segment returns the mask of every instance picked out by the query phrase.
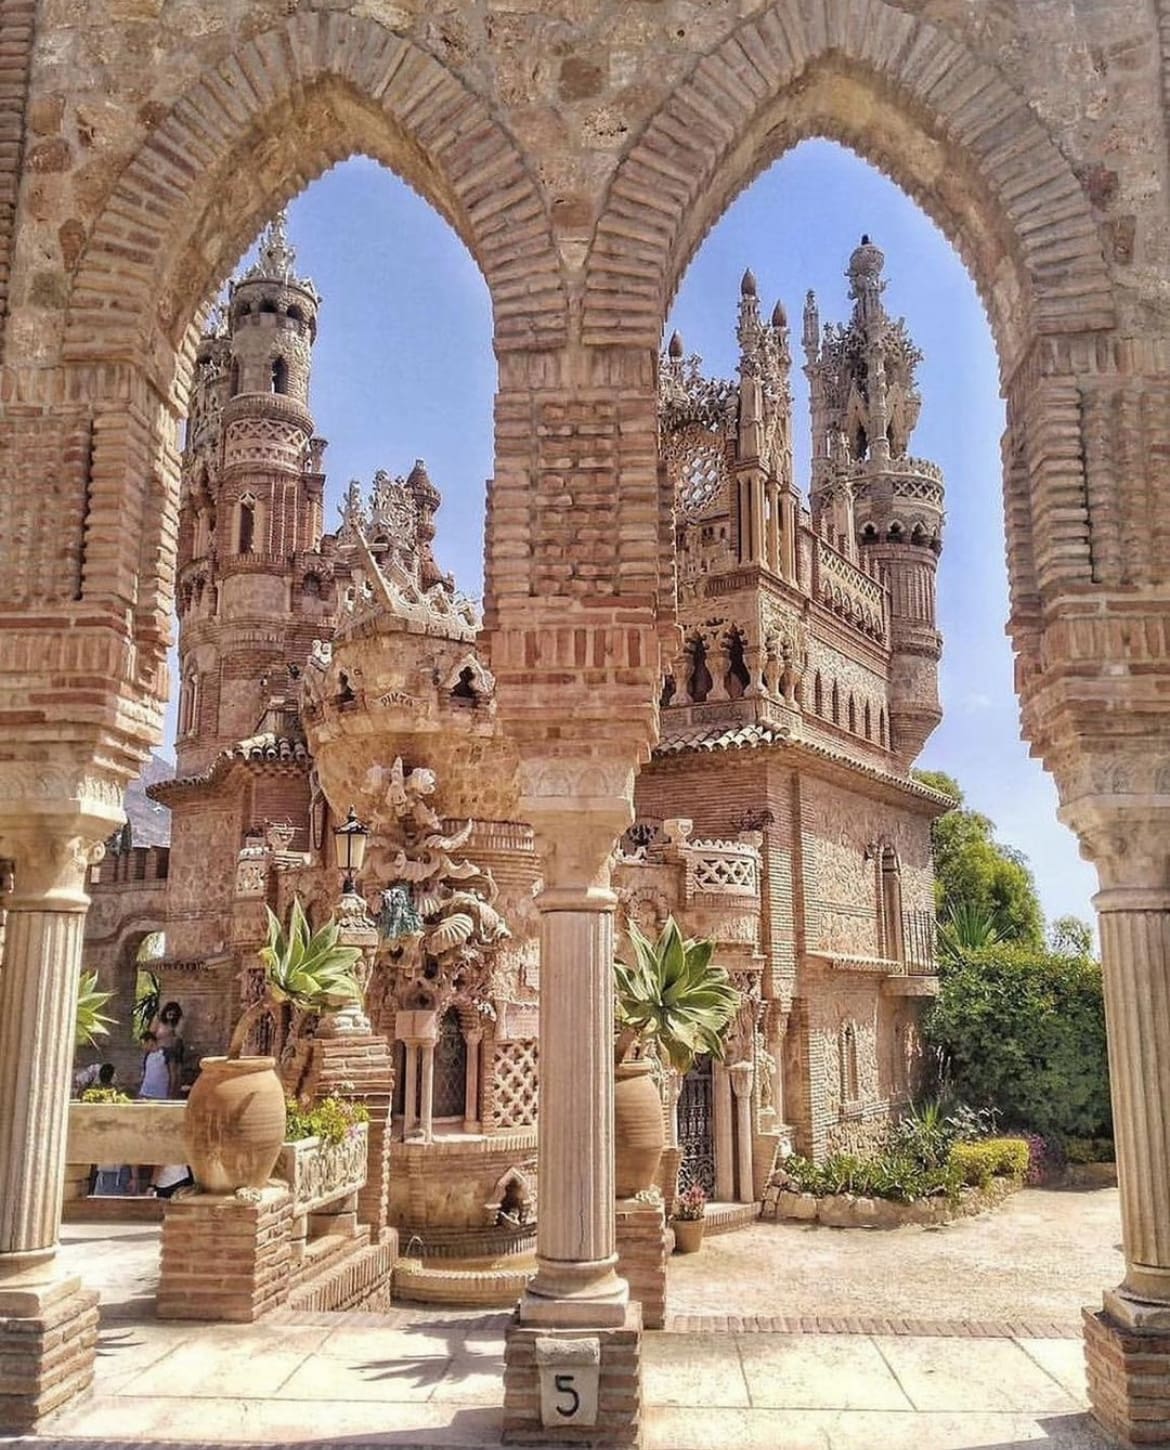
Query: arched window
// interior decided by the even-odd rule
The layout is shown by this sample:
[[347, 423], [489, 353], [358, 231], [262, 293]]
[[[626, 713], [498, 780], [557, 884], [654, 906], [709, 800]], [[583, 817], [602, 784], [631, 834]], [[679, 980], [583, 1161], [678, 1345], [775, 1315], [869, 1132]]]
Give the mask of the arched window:
[[229, 381], [229, 392], [231, 397], [238, 395], [240, 391], [240, 365], [238, 359], [233, 359], [230, 370]]
[[692, 670], [687, 689], [692, 703], [702, 703], [706, 701], [713, 684], [713, 679], [706, 663], [707, 651], [704, 641], [697, 637], [691, 644]]
[[885, 708], [881, 707], [879, 711], [879, 739], [883, 747], [889, 748], [888, 729], [887, 718]]
[[864, 726], [864, 735], [867, 740], [872, 740], [872, 716], [870, 703], [867, 701], [864, 706], [864, 712], [863, 716]]
[[813, 707], [816, 715], [822, 716], [824, 712], [823, 687], [821, 674], [818, 670], [814, 675], [813, 698]]
[[839, 1054], [840, 1092], [842, 1107], [856, 1103], [859, 1098], [859, 1082], [856, 1029], [852, 1021], [841, 1024], [839, 1036]]
[[276, 394], [287, 394], [289, 382], [289, 369], [287, 361], [282, 356], [278, 356], [272, 360], [271, 371], [271, 391]]
[[847, 712], [848, 728], [850, 733], [857, 734], [857, 722], [855, 700], [851, 692], [848, 699], [848, 708]]
[[750, 683], [750, 675], [746, 664], [744, 639], [739, 630], [735, 629], [729, 634], [727, 642], [729, 666], [724, 683], [727, 694], [730, 699], [737, 699], [742, 697]]
[[241, 554], [253, 552], [255, 541], [256, 513], [256, 501], [251, 495], [245, 495], [240, 502], [239, 509], [238, 542], [237, 552]]
[[467, 1046], [456, 1009], [451, 1008], [444, 1015], [440, 1023], [434, 1052], [433, 1115], [435, 1119], [464, 1117], [466, 1096]]
[[193, 665], [184, 675], [180, 693], [178, 731], [180, 736], [197, 733], [199, 725], [199, 674]]
[[879, 892], [879, 923], [882, 955], [888, 960], [902, 962], [905, 958], [900, 861], [896, 850], [888, 845], [882, 849], [880, 857]]
[[838, 682], [834, 681], [832, 687], [832, 696], [831, 713], [833, 723], [839, 725], [841, 722], [840, 695]]
[[299, 324], [304, 322], [304, 315], [301, 309], [294, 304], [289, 306], [287, 310], [287, 317], [292, 321]]

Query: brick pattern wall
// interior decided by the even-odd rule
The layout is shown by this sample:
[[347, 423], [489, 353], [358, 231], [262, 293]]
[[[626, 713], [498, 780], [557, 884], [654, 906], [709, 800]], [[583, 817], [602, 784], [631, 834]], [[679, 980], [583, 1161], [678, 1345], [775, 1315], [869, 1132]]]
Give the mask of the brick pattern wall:
[[642, 1325], [639, 1305], [631, 1304], [622, 1328], [557, 1330], [549, 1327], [521, 1327], [517, 1312], [508, 1328], [505, 1355], [503, 1440], [509, 1444], [547, 1445], [550, 1438], [541, 1423], [539, 1382], [535, 1354], [535, 1340], [544, 1337], [599, 1337], [601, 1344], [601, 1365], [597, 1424], [593, 1426], [557, 1426], [555, 1443], [596, 1447], [637, 1447], [640, 1443], [642, 1400], [640, 1348]]
[[93, 1379], [95, 1350], [98, 1333], [98, 1293], [77, 1288], [75, 1279], [41, 1295], [34, 1291], [0, 1290], [0, 1434], [34, 1431], [41, 1419], [89, 1388]]
[[0, 354], [3, 348], [4, 330], [8, 309], [11, 258], [22, 167], [26, 119], [25, 113], [35, 32], [36, 0], [0, 0]]
[[1170, 1442], [1170, 1334], [1141, 1333], [1119, 1326], [1105, 1313], [1084, 1309], [1083, 1316], [1087, 1379], [1092, 1412], [1109, 1435], [1125, 1446], [1164, 1445]]
[[201, 1195], [173, 1198], [167, 1202], [162, 1238], [160, 1279], [155, 1309], [159, 1318], [251, 1322], [280, 1305], [288, 1293], [291, 1264], [290, 1232], [293, 1208], [287, 1187], [262, 1189], [258, 1202]]
[[644, 1327], [650, 1329], [664, 1328], [666, 1305], [666, 1270], [668, 1255], [668, 1238], [663, 1207], [619, 1200], [616, 1211], [616, 1243], [618, 1255], [617, 1273], [628, 1281], [631, 1299], [641, 1304]]

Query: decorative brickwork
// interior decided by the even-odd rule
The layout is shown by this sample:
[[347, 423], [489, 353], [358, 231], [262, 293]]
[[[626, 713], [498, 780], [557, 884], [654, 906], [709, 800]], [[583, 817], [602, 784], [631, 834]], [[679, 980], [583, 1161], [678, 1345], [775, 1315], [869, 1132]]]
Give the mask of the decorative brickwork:
[[292, 1219], [292, 1200], [286, 1187], [262, 1189], [254, 1202], [245, 1197], [226, 1198], [200, 1194], [173, 1197], [168, 1203], [163, 1227], [160, 1276], [155, 1310], [160, 1318], [252, 1322], [286, 1302], [291, 1259], [289, 1236]]
[[1088, 1385], [1093, 1414], [1108, 1434], [1125, 1447], [1165, 1445], [1170, 1441], [1170, 1333], [1145, 1333], [1131, 1330], [1113, 1320], [1107, 1313], [1084, 1309], [1083, 1320]]
[[618, 1272], [629, 1284], [631, 1300], [640, 1303], [643, 1325], [648, 1329], [664, 1328], [666, 1311], [666, 1277], [669, 1243], [663, 1203], [651, 1204], [619, 1199], [616, 1212], [616, 1239], [619, 1258]]
[[81, 1288], [78, 1279], [68, 1279], [48, 1290], [0, 1289], [0, 1432], [19, 1433], [31, 1431], [51, 1412], [87, 1390], [92, 1383], [98, 1330], [98, 1294]]
[[[508, 1326], [505, 1354], [503, 1439], [506, 1444], [545, 1444], [550, 1442], [588, 1447], [637, 1447], [641, 1442], [642, 1392], [640, 1350], [642, 1323], [640, 1306], [634, 1302], [627, 1307], [624, 1325], [616, 1329], [558, 1329], [522, 1326], [516, 1314]], [[536, 1356], [536, 1339], [576, 1338], [583, 1335], [600, 1340], [601, 1360], [597, 1423], [593, 1426], [557, 1426], [551, 1435], [541, 1422], [541, 1401]]]

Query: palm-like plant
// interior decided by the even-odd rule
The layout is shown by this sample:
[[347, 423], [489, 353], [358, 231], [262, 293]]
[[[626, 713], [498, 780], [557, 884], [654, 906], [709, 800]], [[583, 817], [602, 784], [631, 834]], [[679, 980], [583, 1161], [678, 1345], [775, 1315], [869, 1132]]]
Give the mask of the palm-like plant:
[[96, 971], [81, 972], [75, 1022], [75, 1047], [92, 1047], [97, 1045], [97, 1039], [108, 1035], [110, 1027], [115, 1025], [115, 1019], [105, 1016], [102, 1010], [111, 998], [112, 992], [100, 990], [97, 985], [98, 975]]
[[996, 912], [971, 901], [958, 901], [949, 904], [944, 920], [938, 925], [938, 941], [940, 956], [947, 962], [956, 962], [972, 952], [994, 947], [1004, 939]]
[[672, 915], [653, 942], [631, 921], [628, 932], [634, 959], [632, 965], [615, 960], [616, 1014], [619, 1030], [615, 1045], [615, 1059], [619, 1064], [636, 1040], [658, 1049], [678, 1072], [687, 1073], [697, 1056], [706, 1053], [722, 1058], [726, 1031], [740, 1005], [740, 994], [722, 968], [710, 962], [715, 945], [707, 940], [685, 939]]
[[227, 1056], [238, 1060], [253, 1024], [285, 1002], [301, 1012], [330, 1012], [350, 1002], [360, 1001], [362, 992], [353, 970], [362, 953], [359, 947], [339, 945], [340, 927], [332, 918], [313, 934], [298, 898], [293, 901], [287, 930], [269, 908], [267, 944], [258, 953], [266, 969], [265, 990], [260, 999], [245, 1010], [233, 1032]]

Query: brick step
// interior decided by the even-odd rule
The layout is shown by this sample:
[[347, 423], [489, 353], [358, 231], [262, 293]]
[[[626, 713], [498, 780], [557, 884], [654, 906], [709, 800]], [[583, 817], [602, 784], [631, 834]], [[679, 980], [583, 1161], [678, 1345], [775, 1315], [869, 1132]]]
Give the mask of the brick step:
[[360, 1226], [355, 1234], [326, 1234], [306, 1242], [303, 1257], [300, 1263], [294, 1267], [294, 1273], [298, 1281], [304, 1281], [326, 1272], [336, 1263], [345, 1258], [354, 1251], [368, 1247], [371, 1238], [369, 1226]]
[[394, 1240], [379, 1245], [359, 1244], [359, 1240], [345, 1240], [346, 1250], [340, 1258], [334, 1255], [321, 1271], [302, 1281], [289, 1293], [287, 1311], [304, 1313], [335, 1312], [367, 1308], [378, 1313], [389, 1309], [391, 1279], [396, 1248]]
[[761, 1203], [734, 1203], [708, 1202], [706, 1209], [705, 1237], [733, 1231], [751, 1224], [760, 1217]]

